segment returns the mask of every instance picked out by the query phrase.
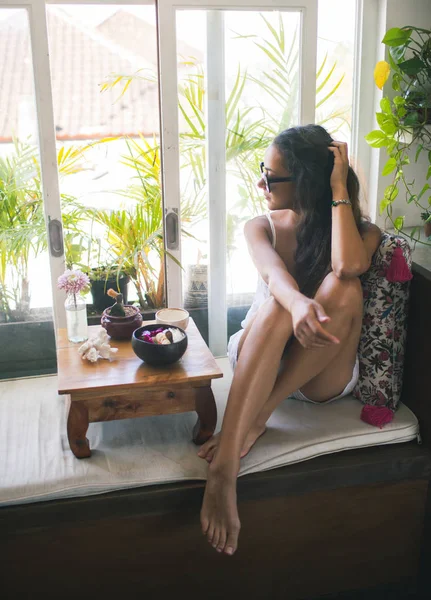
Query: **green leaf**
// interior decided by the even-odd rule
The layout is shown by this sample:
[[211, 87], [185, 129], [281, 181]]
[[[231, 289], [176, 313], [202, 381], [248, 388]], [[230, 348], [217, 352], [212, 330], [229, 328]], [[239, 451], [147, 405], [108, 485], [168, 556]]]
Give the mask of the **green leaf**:
[[398, 64], [399, 69], [405, 73], [411, 76], [417, 75], [420, 71], [426, 68], [425, 63], [421, 61], [417, 56], [413, 58]]
[[384, 194], [384, 198], [389, 200], [390, 204], [391, 203], [395, 200], [398, 195], [399, 191], [397, 187], [395, 185], [391, 184], [385, 190]]
[[381, 126], [381, 130], [388, 136], [392, 137], [397, 130], [398, 129], [396, 125], [394, 124], [392, 120], [388, 119], [387, 118]]
[[423, 187], [417, 198], [418, 200], [419, 201], [425, 192], [429, 189], [431, 189], [431, 187], [427, 182]]
[[393, 98], [393, 102], [397, 107], [400, 106], [404, 106], [405, 104], [405, 98], [401, 96], [396, 96]]
[[428, 203], [431, 207], [431, 196], [430, 195], [428, 199]]
[[384, 97], [384, 98], [381, 99], [380, 104], [381, 110], [385, 113], [389, 115], [393, 114], [392, 113], [390, 100], [389, 99]]
[[418, 124], [419, 120], [419, 116], [417, 112], [409, 112], [405, 118], [404, 121], [404, 125], [407, 126], [413, 126]]
[[382, 174], [384, 176], [388, 175], [396, 168], [397, 164], [396, 160], [393, 158], [389, 158], [383, 169]]
[[376, 113], [376, 119], [382, 131], [389, 136], [393, 136], [397, 129], [397, 127], [394, 122], [394, 119], [392, 115], [388, 115], [385, 113]]
[[406, 46], [405, 45], [402, 45], [398, 46], [393, 46], [389, 48], [389, 52], [390, 56], [394, 59], [395, 63], [399, 63], [400, 61], [404, 59], [404, 55], [406, 50]]
[[385, 198], [380, 202], [380, 214], [382, 214], [387, 207], [391, 204], [391, 201], [389, 199]]
[[428, 168], [427, 172], [426, 179], [429, 179], [431, 176], [431, 164]]
[[404, 224], [405, 216], [400, 216], [395, 219], [394, 224], [395, 229], [398, 231], [402, 229]]
[[418, 148], [415, 154], [415, 161], [416, 163], [418, 159], [420, 154], [421, 153], [423, 149], [423, 145], [421, 143], [418, 147]]
[[387, 143], [387, 139], [386, 135], [379, 130], [374, 130], [367, 135], [366, 134], [365, 139], [369, 145], [373, 147], [378, 148], [385, 146]]
[[399, 46], [406, 43], [411, 36], [412, 30], [410, 29], [390, 28], [386, 33], [382, 41], [385, 45], [394, 47]]

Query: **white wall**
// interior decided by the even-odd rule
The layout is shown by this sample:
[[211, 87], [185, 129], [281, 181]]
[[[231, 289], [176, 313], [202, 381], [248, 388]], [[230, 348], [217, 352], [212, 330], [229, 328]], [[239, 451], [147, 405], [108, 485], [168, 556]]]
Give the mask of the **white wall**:
[[[409, 25], [431, 29], [431, 0], [380, 0], [379, 29], [380, 41], [387, 29]], [[372, 149], [372, 174], [370, 184], [370, 214], [378, 225], [384, 227], [386, 211], [380, 216], [378, 207], [387, 186], [391, 181], [391, 176], [382, 177], [381, 172], [388, 157], [385, 150]], [[425, 178], [428, 165], [428, 159], [426, 153], [422, 153], [417, 164], [414, 164], [414, 157], [417, 147], [412, 147], [410, 159], [413, 164], [409, 165], [405, 170], [408, 182], [415, 179], [414, 193], [418, 193], [426, 182]], [[405, 216], [405, 227], [421, 224], [420, 211], [415, 204], [408, 205], [400, 187], [400, 193], [393, 205], [393, 217]], [[382, 59], [385, 46], [379, 43], [377, 53], [376, 61]], [[382, 94], [375, 86], [375, 108], [379, 110], [378, 104]], [[384, 93], [389, 94], [393, 93], [389, 82], [384, 88]], [[422, 204], [426, 205], [427, 193]], [[389, 219], [386, 226], [391, 227]]]

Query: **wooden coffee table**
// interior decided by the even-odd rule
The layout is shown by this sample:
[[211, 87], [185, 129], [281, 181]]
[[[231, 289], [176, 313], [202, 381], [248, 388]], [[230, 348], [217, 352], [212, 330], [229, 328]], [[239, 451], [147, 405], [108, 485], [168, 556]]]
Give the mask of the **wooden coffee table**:
[[[166, 367], [151, 367], [139, 359], [134, 353], [130, 341], [111, 341], [111, 346], [119, 349], [113, 361], [100, 359], [95, 363], [83, 360], [78, 353], [79, 344], [68, 342], [66, 329], [58, 329], [58, 393], [70, 395], [71, 402], [67, 425], [67, 430], [70, 447], [76, 458], [86, 458], [92, 455], [86, 434], [89, 423], [112, 420], [196, 411], [198, 416], [192, 435], [193, 442], [200, 445], [212, 436], [216, 425], [217, 412], [210, 380], [224, 376], [192, 319], [187, 329], [188, 347], [180, 361]], [[101, 326], [90, 326], [89, 337], [97, 333]]]

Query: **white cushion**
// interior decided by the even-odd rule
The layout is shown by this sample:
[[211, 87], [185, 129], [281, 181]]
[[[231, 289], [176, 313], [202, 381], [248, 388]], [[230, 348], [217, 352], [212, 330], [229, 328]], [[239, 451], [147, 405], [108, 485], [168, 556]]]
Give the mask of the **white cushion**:
[[[191, 441], [191, 433], [197, 416], [192, 413], [97, 423], [90, 424], [87, 435], [92, 451], [92, 458], [80, 460], [75, 458], [69, 447], [66, 432], [68, 401], [56, 393], [57, 377], [46, 377], [0, 383], [0, 505], [17, 504], [103, 493], [128, 488], [193, 479], [206, 480], [207, 463], [196, 456], [197, 448]], [[260, 438], [250, 453], [242, 462], [241, 475], [270, 469], [310, 459], [320, 455], [360, 447], [409, 441], [418, 436], [418, 420], [404, 404], [400, 406], [393, 421], [381, 430], [360, 421], [361, 404], [352, 395], [326, 405], [314, 405], [289, 398], [283, 402], [270, 419], [267, 433]], [[219, 417], [217, 430], [220, 426], [231, 378], [231, 372], [227, 359], [219, 359], [219, 363], [225, 373], [224, 378], [213, 382]]]

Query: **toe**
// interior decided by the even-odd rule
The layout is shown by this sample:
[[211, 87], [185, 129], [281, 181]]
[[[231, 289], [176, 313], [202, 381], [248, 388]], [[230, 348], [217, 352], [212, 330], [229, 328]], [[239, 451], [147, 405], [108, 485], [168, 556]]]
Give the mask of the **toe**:
[[207, 539], [210, 544], [212, 544], [213, 536], [214, 538], [215, 528], [213, 524], [210, 524], [210, 525], [207, 532]]
[[216, 550], [221, 553], [224, 549], [226, 544], [226, 530], [223, 528], [220, 533], [220, 535]]
[[213, 535], [212, 544], [213, 548], [217, 548], [218, 544], [219, 544], [220, 534], [220, 530], [217, 526], [215, 530]]
[[225, 545], [224, 552], [229, 555], [233, 555], [237, 548], [238, 543], [238, 539], [240, 528], [239, 522], [233, 524], [229, 529], [227, 540]]

